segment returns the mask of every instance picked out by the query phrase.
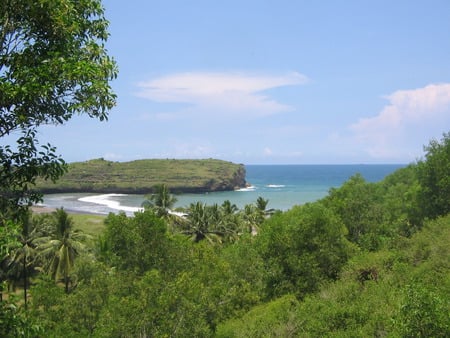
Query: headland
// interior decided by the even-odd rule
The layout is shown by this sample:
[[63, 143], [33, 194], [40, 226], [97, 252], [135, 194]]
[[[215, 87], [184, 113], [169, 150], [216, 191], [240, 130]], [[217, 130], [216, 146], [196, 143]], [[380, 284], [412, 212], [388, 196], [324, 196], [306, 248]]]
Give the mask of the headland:
[[44, 194], [81, 192], [86, 193], [108, 193], [145, 194], [153, 192], [154, 187], [159, 184], [166, 184], [170, 189], [172, 193], [200, 193], [220, 191], [232, 191], [246, 186], [246, 174], [244, 165], [216, 159], [149, 159], [126, 162], [115, 162], [102, 159], [96, 159], [83, 162], [76, 162], [68, 164], [68, 171], [55, 183], [49, 181], [39, 180], [35, 187]]

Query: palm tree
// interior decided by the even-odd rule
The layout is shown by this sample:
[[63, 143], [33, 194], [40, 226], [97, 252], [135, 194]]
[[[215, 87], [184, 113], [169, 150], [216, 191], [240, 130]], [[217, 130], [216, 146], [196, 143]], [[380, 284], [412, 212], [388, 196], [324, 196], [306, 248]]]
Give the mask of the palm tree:
[[267, 204], [268, 206], [269, 200], [267, 199], [265, 199], [260, 196], [257, 200], [256, 202], [256, 206], [257, 208], [261, 213], [263, 219], [267, 217], [272, 215], [274, 213], [274, 209], [267, 209]]
[[241, 216], [240, 216], [238, 207], [234, 204], [231, 204], [230, 200], [225, 200], [222, 204], [220, 208], [220, 219], [218, 223], [218, 228], [224, 230], [227, 241], [233, 241], [237, 239], [239, 235], [243, 233], [243, 224]]
[[265, 211], [269, 201], [268, 199], [264, 199], [264, 198], [260, 196], [257, 198], [256, 205], [256, 206], [259, 210], [264, 211]]
[[238, 207], [234, 204], [230, 204], [232, 203], [228, 200], [226, 200], [222, 203], [221, 207], [222, 213], [226, 215], [230, 215], [234, 214], [238, 211]]
[[270, 216], [274, 213], [274, 209], [267, 209], [267, 207], [269, 200], [259, 196], [255, 204], [251, 204], [245, 205], [243, 213], [243, 219], [247, 226], [249, 231], [252, 235], [256, 235], [258, 232], [260, 227], [263, 223], [266, 218]]
[[32, 268], [35, 258], [36, 240], [39, 236], [38, 230], [33, 221], [30, 212], [28, 212], [22, 215], [22, 230], [18, 238], [20, 245], [13, 253], [8, 263], [8, 272], [9, 278], [19, 279], [23, 277], [24, 302], [25, 310], [27, 310], [28, 299], [27, 290], [28, 292], [29, 272], [31, 266]]
[[69, 293], [70, 274], [71, 274], [75, 259], [81, 252], [85, 250], [84, 242], [88, 237], [80, 231], [73, 229], [73, 221], [65, 211], [61, 208], [56, 210], [53, 214], [53, 226], [49, 236], [40, 238], [38, 248], [42, 257], [46, 260], [46, 271], [57, 281], [62, 279], [64, 283], [66, 293]]
[[217, 205], [208, 207], [207, 205], [200, 202], [191, 203], [188, 209], [186, 221], [184, 225], [184, 229], [181, 233], [191, 236], [196, 243], [206, 238], [210, 243], [221, 242], [221, 237], [224, 237], [224, 232], [216, 229], [220, 216]]
[[233, 241], [238, 237], [241, 231], [241, 222], [237, 207], [226, 201], [220, 207], [216, 204], [214, 204], [209, 206], [201, 202], [191, 203], [188, 208], [186, 218], [181, 226], [182, 228], [181, 233], [188, 235], [196, 242], [198, 242], [205, 239], [211, 243], [221, 243], [224, 241]]
[[246, 204], [243, 211], [243, 216], [242, 216], [247, 227], [249, 233], [253, 235], [257, 235], [259, 228], [260, 223], [261, 225], [261, 213], [260, 211], [255, 205], [251, 204]]
[[164, 184], [159, 184], [154, 187], [154, 193], [146, 196], [146, 200], [142, 203], [142, 207], [146, 209], [154, 209], [156, 213], [159, 217], [166, 217], [169, 215], [169, 211], [173, 208], [177, 200], [170, 192], [169, 188]]

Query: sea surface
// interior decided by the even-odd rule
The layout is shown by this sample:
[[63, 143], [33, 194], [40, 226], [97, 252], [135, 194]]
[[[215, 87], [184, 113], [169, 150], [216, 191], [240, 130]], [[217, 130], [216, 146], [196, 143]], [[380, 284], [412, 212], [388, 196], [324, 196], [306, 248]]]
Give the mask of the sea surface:
[[[340, 186], [353, 175], [360, 173], [368, 182], [377, 182], [396, 170], [405, 166], [398, 164], [389, 164], [387, 165], [246, 165], [246, 180], [251, 186], [235, 191], [219, 192], [200, 194], [186, 194], [176, 195], [177, 201], [175, 207], [184, 207], [198, 201], [208, 204], [221, 204], [228, 199], [242, 209], [246, 204], [254, 203], [260, 196], [269, 200], [268, 208], [287, 210], [294, 206], [314, 201], [326, 196], [330, 188]], [[116, 213], [122, 211], [130, 215], [139, 210], [142, 202], [146, 199], [144, 195], [106, 194], [93, 194], [73, 193], [71, 194], [52, 194], [44, 196], [43, 205], [54, 208], [62, 207], [69, 211], [103, 214]]]

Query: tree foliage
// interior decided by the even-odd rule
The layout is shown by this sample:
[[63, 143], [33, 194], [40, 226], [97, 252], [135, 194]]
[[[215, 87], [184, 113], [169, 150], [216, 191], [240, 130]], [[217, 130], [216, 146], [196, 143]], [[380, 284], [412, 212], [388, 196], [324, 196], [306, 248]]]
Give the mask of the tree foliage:
[[257, 237], [257, 244], [270, 272], [267, 277], [267, 291], [270, 298], [288, 293], [295, 293], [301, 298], [306, 294], [317, 290], [320, 283], [330, 279], [335, 279], [340, 269], [352, 252], [350, 243], [345, 238], [347, 230], [339, 217], [320, 203], [313, 203], [299, 207], [295, 207], [286, 213], [275, 215], [265, 223], [261, 232]]
[[37, 136], [38, 127], [44, 124], [63, 124], [75, 114], [86, 114], [90, 117], [106, 120], [109, 109], [115, 104], [115, 97], [110, 88], [109, 81], [115, 78], [117, 73], [116, 64], [107, 53], [104, 44], [108, 36], [107, 29], [108, 25], [100, 0], [84, 0], [80, 1], [62, 0], [53, 1], [41, 0], [5, 0], [0, 3], [0, 138], [6, 138], [10, 144], [0, 146], [0, 209], [2, 213], [14, 211], [18, 204], [38, 201], [41, 196], [31, 188], [37, 177], [55, 180], [64, 173], [64, 161], [56, 153], [56, 148], [49, 144], [40, 146]]
[[56, 210], [53, 214], [53, 220], [46, 236], [37, 239], [39, 254], [44, 262], [44, 267], [48, 274], [56, 281], [62, 280], [65, 286], [66, 293], [69, 293], [69, 286], [71, 282], [71, 276], [76, 259], [82, 252], [86, 250], [85, 242], [87, 236], [79, 230], [73, 228], [73, 221], [67, 213], [62, 208]]
[[425, 217], [434, 218], [442, 215], [446, 215], [450, 210], [450, 132], [446, 132], [440, 141], [434, 140], [430, 141], [429, 145], [424, 148], [426, 152], [425, 160], [419, 162], [418, 178], [420, 183], [420, 187], [419, 200]]
[[154, 187], [154, 192], [146, 197], [146, 200], [142, 203], [142, 207], [149, 209], [154, 209], [158, 216], [168, 217], [169, 213], [177, 201], [176, 197], [171, 194], [169, 189], [167, 185], [163, 184], [159, 184]]
[[166, 235], [167, 230], [167, 226], [164, 220], [160, 218], [150, 210], [136, 213], [134, 218], [129, 218], [123, 213], [118, 215], [110, 214], [105, 221], [106, 226], [106, 230], [104, 239], [107, 245], [111, 258], [112, 264], [122, 269], [128, 269], [139, 273], [143, 273], [150, 269], [163, 267], [166, 253], [166, 247], [169, 241]]

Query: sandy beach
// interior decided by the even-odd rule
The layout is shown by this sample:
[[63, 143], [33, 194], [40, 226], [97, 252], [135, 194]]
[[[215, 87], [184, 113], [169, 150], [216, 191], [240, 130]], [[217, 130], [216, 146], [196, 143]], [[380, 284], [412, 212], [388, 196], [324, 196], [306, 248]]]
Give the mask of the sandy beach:
[[[34, 205], [30, 207], [30, 209], [33, 213], [38, 214], [52, 213], [52, 212], [56, 211], [56, 208], [38, 205]], [[69, 214], [77, 214], [94, 215], [98, 215], [105, 216], [104, 214], [100, 213], [91, 212], [75, 210], [67, 209], [63, 209]]]

